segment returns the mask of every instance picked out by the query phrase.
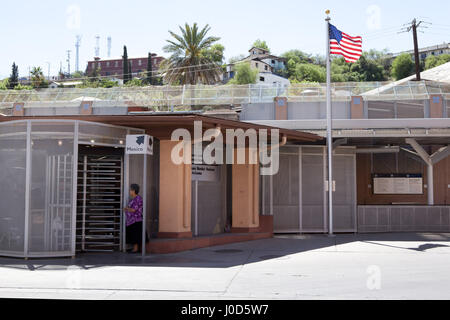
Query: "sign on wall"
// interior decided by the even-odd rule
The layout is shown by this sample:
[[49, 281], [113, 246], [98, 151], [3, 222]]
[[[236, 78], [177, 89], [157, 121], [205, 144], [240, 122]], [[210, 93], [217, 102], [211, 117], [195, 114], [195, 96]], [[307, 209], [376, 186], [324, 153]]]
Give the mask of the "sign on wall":
[[394, 176], [390, 175], [374, 175], [374, 194], [389, 195], [419, 195], [423, 194], [423, 179], [422, 175], [398, 175]]
[[148, 135], [127, 135], [126, 140], [126, 154], [132, 155], [141, 154], [153, 155], [153, 152], [154, 138]]
[[218, 166], [206, 165], [197, 165], [193, 164], [192, 167], [192, 181], [193, 181], [215, 182], [220, 180], [220, 167]]

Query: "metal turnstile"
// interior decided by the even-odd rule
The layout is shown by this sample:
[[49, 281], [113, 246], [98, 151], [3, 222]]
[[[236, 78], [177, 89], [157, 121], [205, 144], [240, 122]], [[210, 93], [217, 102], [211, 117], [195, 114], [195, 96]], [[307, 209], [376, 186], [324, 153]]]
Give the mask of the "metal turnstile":
[[77, 252], [112, 252], [122, 250], [121, 236], [122, 232], [122, 186], [123, 158], [120, 156], [92, 156], [87, 155], [79, 157], [78, 168], [77, 227]]

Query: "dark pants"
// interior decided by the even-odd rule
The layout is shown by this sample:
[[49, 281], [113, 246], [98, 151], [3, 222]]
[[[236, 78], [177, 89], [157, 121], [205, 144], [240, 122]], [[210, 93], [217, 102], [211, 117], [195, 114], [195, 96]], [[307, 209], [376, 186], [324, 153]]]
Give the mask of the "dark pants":
[[[143, 224], [142, 222], [138, 222], [126, 227], [126, 240], [127, 244], [131, 244], [133, 245], [138, 244], [140, 247], [142, 243], [142, 230]], [[146, 243], [150, 241], [146, 232]]]

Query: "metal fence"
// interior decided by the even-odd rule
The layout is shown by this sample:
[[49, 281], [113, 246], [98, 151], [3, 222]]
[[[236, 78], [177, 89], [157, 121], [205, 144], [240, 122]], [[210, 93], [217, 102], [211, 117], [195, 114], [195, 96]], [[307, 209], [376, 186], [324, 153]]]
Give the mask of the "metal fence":
[[[324, 101], [326, 97], [326, 84], [292, 84], [288, 86], [254, 84], [250, 85], [180, 86], [123, 87], [105, 88], [77, 88], [26, 90], [19, 91], [13, 90], [0, 90], [0, 108], [11, 108], [13, 103], [26, 103], [26, 108], [39, 107], [64, 107], [79, 106], [82, 101], [93, 101], [94, 107], [142, 106], [156, 111], [161, 109], [165, 110], [169, 107], [177, 107], [181, 110], [189, 110], [195, 106], [208, 106], [237, 105], [257, 103], [271, 103], [275, 97], [285, 97], [291, 102], [314, 101]], [[363, 96], [364, 100], [382, 101], [387, 100], [405, 100], [428, 99], [431, 94], [442, 94], [446, 99], [450, 99], [450, 84], [438, 83], [421, 81], [422, 82], [409, 82], [402, 84], [379, 82], [347, 83], [332, 83], [333, 101], [349, 101], [352, 96]]]

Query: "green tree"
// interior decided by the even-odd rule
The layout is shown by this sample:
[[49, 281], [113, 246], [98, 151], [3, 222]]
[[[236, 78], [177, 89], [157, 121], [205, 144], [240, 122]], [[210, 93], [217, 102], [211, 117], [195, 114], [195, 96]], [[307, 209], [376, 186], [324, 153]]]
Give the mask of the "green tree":
[[144, 81], [140, 79], [134, 78], [127, 82], [126, 87], [137, 87], [142, 86], [146, 83]]
[[124, 46], [123, 57], [122, 55], [123, 73], [123, 79], [125, 85], [131, 78], [129, 68], [129, 64], [127, 50], [127, 48], [128, 47]]
[[234, 68], [235, 74], [234, 78], [229, 81], [229, 84], [243, 85], [246, 84], [254, 84], [257, 82], [257, 78], [259, 74], [258, 70], [254, 68], [251, 67], [250, 63], [246, 62], [244, 62], [236, 64]]
[[133, 73], [132, 68], [131, 61], [128, 61], [128, 80], [127, 82], [132, 80], [133, 78]]
[[270, 49], [266, 41], [258, 39], [253, 43], [252, 47], [254, 47], [266, 50], [267, 51], [270, 53], [271, 50]]
[[12, 66], [12, 71], [8, 81], [9, 89], [14, 89], [15, 86], [19, 84], [19, 72], [18, 67], [14, 62]]
[[39, 88], [43, 87], [46, 83], [44, 75], [42, 70], [41, 67], [33, 67], [31, 71], [31, 82], [33, 87], [35, 88]]
[[152, 85], [154, 84], [153, 77], [152, 59], [152, 54], [150, 51], [148, 54], [147, 68], [146, 81], [146, 82], [148, 85]]
[[5, 79], [1, 81], [0, 82], [0, 90], [7, 90], [9, 87], [9, 79]]
[[344, 59], [345, 58], [340, 57], [338, 58], [334, 58], [331, 63], [331, 78], [332, 82], [342, 82], [355, 81], [359, 81], [359, 75], [357, 74], [350, 74], [350, 64], [346, 63]]
[[74, 79], [82, 79], [85, 75], [85, 73], [81, 71], [75, 71], [72, 75], [71, 77]]
[[364, 53], [357, 62], [350, 65], [350, 73], [355, 73], [359, 74], [359, 81], [363, 82], [378, 81], [383, 81], [387, 80], [385, 77], [384, 68], [373, 59], [368, 59]]
[[27, 85], [23, 85], [19, 83], [14, 87], [14, 90], [19, 90], [17, 91], [24, 90], [31, 90], [34, 88], [31, 86]]
[[98, 66], [97, 66], [90, 72], [89, 76], [90, 77], [86, 80], [92, 82], [100, 81], [101, 79], [100, 74], [101, 68]]
[[392, 64], [392, 71], [391, 73], [393, 78], [397, 80], [403, 79], [413, 74], [414, 70], [414, 66], [415, 66], [410, 54], [404, 53], [395, 58], [395, 59]]
[[225, 48], [222, 44], [218, 43], [214, 44], [210, 48], [203, 50], [203, 54], [205, 58], [218, 64], [221, 65], [224, 63], [224, 54]]
[[245, 59], [246, 57], [246, 56], [242, 54], [240, 55], [229, 58], [228, 63], [230, 64], [234, 64], [241, 61]]
[[425, 61], [425, 70], [431, 69], [446, 63], [450, 62], [450, 54], [442, 54], [444, 55], [436, 56], [432, 55], [427, 57]]
[[287, 75], [288, 77], [292, 77], [295, 75], [295, 71], [297, 64], [312, 64], [314, 61], [309, 54], [303, 52], [299, 50], [290, 50], [281, 55], [283, 56], [282, 57], [286, 59], [287, 63]]
[[118, 85], [117, 81], [115, 81], [108, 79], [85, 79], [82, 84], [78, 85], [77, 84], [77, 88], [108, 88], [117, 87]]
[[322, 83], [326, 81], [326, 69], [321, 66], [310, 64], [306, 64], [302, 63], [296, 65], [294, 75], [289, 79], [293, 82], [317, 82]]
[[181, 34], [179, 35], [169, 30], [169, 32], [173, 39], [167, 40], [168, 44], [164, 47], [164, 51], [172, 55], [166, 60], [165, 60], [161, 67], [165, 73], [164, 80], [170, 84], [178, 83], [195, 85], [200, 83], [205, 84], [214, 84], [220, 81], [222, 72], [220, 64], [212, 60], [212, 57], [205, 55], [205, 51], [210, 49], [220, 38], [207, 35], [211, 28], [207, 25], [200, 30], [196, 22], [191, 27], [187, 22], [184, 27], [179, 27]]
[[378, 65], [380, 65], [383, 69], [383, 79], [388, 80], [391, 74], [391, 68], [392, 64], [391, 57], [386, 49], [380, 51], [380, 50], [371, 49], [371, 50], [364, 52], [365, 57], [369, 60], [375, 61], [374, 62]]

